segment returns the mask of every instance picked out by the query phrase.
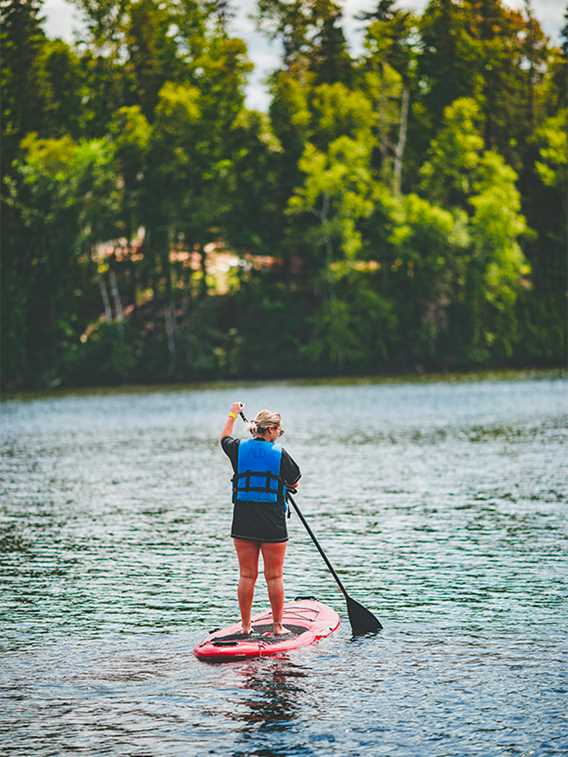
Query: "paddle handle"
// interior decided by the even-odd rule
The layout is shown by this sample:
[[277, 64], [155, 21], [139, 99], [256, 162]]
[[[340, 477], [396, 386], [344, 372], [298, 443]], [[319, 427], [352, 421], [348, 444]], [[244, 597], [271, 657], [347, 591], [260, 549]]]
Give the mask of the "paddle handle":
[[308, 523], [301, 512], [298, 506], [288, 491], [287, 497], [293, 506], [296, 512], [322, 557], [344, 596], [348, 598], [347, 592], [340, 579], [319, 543]]

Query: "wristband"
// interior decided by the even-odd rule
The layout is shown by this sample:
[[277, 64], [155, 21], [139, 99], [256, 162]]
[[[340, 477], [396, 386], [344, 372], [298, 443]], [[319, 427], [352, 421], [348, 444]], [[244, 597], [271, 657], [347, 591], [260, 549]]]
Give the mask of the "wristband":
[[230, 416], [234, 421], [237, 417], [237, 414], [235, 412], [231, 411], [228, 414], [229, 418]]

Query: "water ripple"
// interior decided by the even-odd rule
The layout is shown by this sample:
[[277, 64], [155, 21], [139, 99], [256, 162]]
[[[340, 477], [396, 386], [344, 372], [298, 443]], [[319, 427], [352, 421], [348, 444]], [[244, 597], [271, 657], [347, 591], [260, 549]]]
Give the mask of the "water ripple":
[[[1, 407], [0, 592], [0, 750], [13, 755], [45, 754], [198, 755], [473, 755], [557, 755], [568, 750], [568, 724], [566, 719], [568, 594], [565, 450], [568, 439], [567, 381], [520, 381], [386, 385], [274, 385], [82, 394], [6, 401]], [[288, 595], [312, 594], [340, 610], [345, 619], [341, 630], [323, 643], [284, 657], [218, 666], [199, 664], [190, 650], [208, 628], [233, 621], [237, 613], [235, 591], [236, 562], [230, 541], [229, 467], [215, 440], [229, 401], [241, 395], [251, 407], [278, 406], [286, 417], [286, 444], [305, 472], [299, 503], [354, 598], [376, 613], [386, 626], [379, 637], [351, 638], [342, 597], [296, 517], [289, 521]], [[266, 588], [258, 584], [256, 607], [267, 605]]]

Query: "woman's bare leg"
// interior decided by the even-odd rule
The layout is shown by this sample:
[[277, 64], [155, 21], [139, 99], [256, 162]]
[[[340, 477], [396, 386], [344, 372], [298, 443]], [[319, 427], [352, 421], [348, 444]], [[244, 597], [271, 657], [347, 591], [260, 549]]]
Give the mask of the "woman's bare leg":
[[252, 629], [251, 622], [251, 611], [256, 580], [258, 573], [258, 561], [261, 545], [257, 542], [235, 538], [233, 539], [239, 563], [240, 575], [238, 587], [238, 598], [241, 615], [242, 627], [243, 633], [250, 633]]
[[273, 632], [277, 635], [285, 633], [285, 630], [282, 624], [282, 618], [284, 602], [284, 595], [283, 568], [286, 550], [287, 546], [287, 542], [279, 543], [263, 543], [261, 547], [264, 565], [264, 573], [266, 580], [268, 589], [268, 593], [273, 615]]

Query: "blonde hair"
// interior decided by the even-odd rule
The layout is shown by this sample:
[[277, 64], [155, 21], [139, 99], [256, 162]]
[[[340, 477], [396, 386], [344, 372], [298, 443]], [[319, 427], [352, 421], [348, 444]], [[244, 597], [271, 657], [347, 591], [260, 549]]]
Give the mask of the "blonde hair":
[[259, 411], [255, 417], [254, 421], [249, 422], [249, 430], [252, 435], [262, 435], [270, 428], [280, 426], [281, 422], [281, 417], [280, 413], [266, 409]]

